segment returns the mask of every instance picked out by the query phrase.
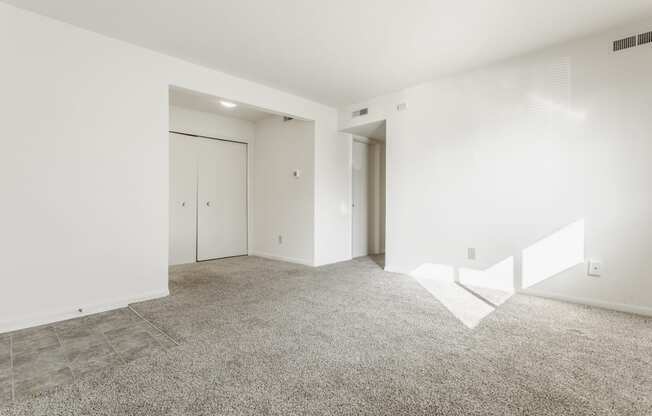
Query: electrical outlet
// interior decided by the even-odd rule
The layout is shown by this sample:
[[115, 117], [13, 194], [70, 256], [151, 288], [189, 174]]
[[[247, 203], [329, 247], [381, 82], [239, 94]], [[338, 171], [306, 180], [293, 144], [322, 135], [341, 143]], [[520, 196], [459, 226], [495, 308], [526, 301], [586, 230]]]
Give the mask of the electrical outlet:
[[592, 277], [600, 277], [602, 273], [602, 263], [598, 261], [590, 261], [588, 267], [588, 275]]
[[278, 243], [279, 245], [283, 244], [283, 237], [284, 236], [280, 235], [278, 237]]
[[476, 258], [476, 249], [474, 248], [468, 248], [467, 251], [467, 258], [470, 260], [475, 260]]

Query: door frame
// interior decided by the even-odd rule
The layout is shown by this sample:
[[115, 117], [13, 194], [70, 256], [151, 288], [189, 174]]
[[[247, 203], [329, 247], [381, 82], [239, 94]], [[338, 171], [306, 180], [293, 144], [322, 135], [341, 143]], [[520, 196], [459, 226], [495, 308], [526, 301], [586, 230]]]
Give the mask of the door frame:
[[367, 170], [366, 174], [367, 184], [366, 206], [367, 206], [366, 224], [367, 234], [367, 245], [366, 254], [361, 257], [363, 257], [372, 254], [369, 248], [371, 242], [369, 238], [369, 225], [370, 221], [369, 214], [369, 190], [371, 185], [369, 179], [370, 179], [369, 170], [369, 156], [372, 150], [371, 145], [374, 145], [373, 141], [365, 137], [353, 135], [351, 145], [351, 165], [350, 170], [351, 180], [350, 195], [351, 201], [350, 205], [351, 209], [351, 237], [350, 241], [351, 249], [351, 257], [355, 259], [357, 255], [355, 252], [355, 228], [356, 223], [355, 218], [354, 194], [355, 189], [354, 185], [355, 177], [353, 173], [353, 162], [356, 142], [366, 146], [367, 158], [366, 164]]
[[[373, 142], [380, 142], [384, 143], [384, 158], [385, 164], [384, 185], [385, 203], [378, 206], [384, 208], [384, 244], [380, 244], [380, 251], [385, 254], [385, 260], [383, 268], [388, 271], [388, 254], [391, 254], [391, 240], [387, 237], [391, 234], [391, 229], [388, 221], [389, 215], [389, 201], [388, 197], [391, 182], [389, 173], [391, 169], [391, 131], [390, 127], [391, 123], [390, 117], [373, 118], [369, 119], [369, 116], [365, 116], [358, 120], [349, 120], [348, 127], [340, 126], [339, 133], [347, 135], [343, 139], [347, 141], [348, 147], [347, 191], [346, 206], [342, 206], [342, 213], [347, 216], [346, 240], [344, 242], [348, 255], [349, 260], [353, 258], [353, 246], [352, 242], [353, 236], [353, 214], [352, 209], [353, 177], [352, 173], [353, 153], [353, 139], [362, 137]], [[379, 123], [383, 123], [385, 130], [384, 140], [377, 140], [364, 137], [365, 132], [371, 132], [371, 135], [375, 135]]]
[[[382, 254], [386, 254], [387, 250], [387, 207], [388, 203], [387, 196], [387, 189], [388, 185], [387, 180], [387, 152], [388, 136], [386, 133], [386, 138], [384, 142], [350, 133], [349, 148], [349, 167], [348, 171], [349, 181], [348, 198], [349, 216], [348, 221], [349, 225], [348, 230], [348, 237], [349, 257], [353, 260], [354, 244], [353, 246], [354, 228], [353, 201], [353, 146], [355, 141], [370, 145], [370, 152], [377, 150], [371, 147], [380, 144], [385, 147], [385, 176], [384, 237], [384, 242], [380, 240], [381, 229], [374, 230], [374, 237], [377, 237], [378, 241], [369, 240], [370, 246], [372, 245]], [[374, 225], [380, 227], [381, 223], [380, 216], [381, 201], [380, 198], [374, 205], [375, 215], [378, 219], [378, 224]], [[380, 179], [380, 166], [378, 164], [375, 168], [375, 173]], [[381, 182], [378, 181], [376, 192], [380, 191]], [[374, 255], [374, 249], [369, 249], [369, 255]], [[369, 186], [373, 187], [376, 185], [370, 182]], [[368, 219], [372, 221], [373, 217]], [[385, 127], [387, 130], [387, 123]]]

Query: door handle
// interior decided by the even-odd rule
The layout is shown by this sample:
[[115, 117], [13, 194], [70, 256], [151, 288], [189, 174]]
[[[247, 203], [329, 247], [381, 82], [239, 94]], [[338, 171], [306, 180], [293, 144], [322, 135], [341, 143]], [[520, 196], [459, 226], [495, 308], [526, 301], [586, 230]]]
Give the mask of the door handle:
[[207, 201], [206, 204], [207, 207], [210, 207], [211, 206], [211, 202], [209, 201]]

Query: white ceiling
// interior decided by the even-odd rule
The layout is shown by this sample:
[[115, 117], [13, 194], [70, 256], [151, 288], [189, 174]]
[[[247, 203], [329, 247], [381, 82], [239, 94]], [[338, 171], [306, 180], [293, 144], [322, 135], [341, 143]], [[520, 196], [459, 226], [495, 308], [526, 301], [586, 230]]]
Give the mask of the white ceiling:
[[169, 99], [170, 105], [176, 106], [198, 111], [222, 115], [223, 116], [236, 118], [253, 122], [256, 122], [273, 115], [273, 113], [263, 111], [226, 99], [224, 100], [238, 105], [234, 108], [226, 108], [220, 104], [221, 98], [176, 87], [170, 88]]
[[439, 0], [323, 0], [236, 0], [4, 0], [9, 3], [101, 33], [332, 105], [348, 104], [401, 89], [453, 71], [472, 67], [580, 36], [652, 14], [652, 0], [477, 0], [461, 1]]

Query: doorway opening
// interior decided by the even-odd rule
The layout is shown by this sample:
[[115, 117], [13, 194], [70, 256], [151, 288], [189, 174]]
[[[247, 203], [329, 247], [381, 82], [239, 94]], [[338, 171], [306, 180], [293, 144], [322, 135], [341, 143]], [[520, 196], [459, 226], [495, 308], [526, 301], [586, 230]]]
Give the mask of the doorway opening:
[[[301, 241], [285, 223], [290, 223], [303, 230], [299, 214], [286, 219], [290, 214], [275, 201], [282, 198], [284, 193], [295, 193], [311, 183], [311, 171], [289, 151], [284, 153], [278, 150], [287, 147], [309, 155], [301, 146], [313, 148], [314, 122], [297, 119], [286, 114], [264, 110], [225, 98], [205, 94], [177, 87], [170, 87], [169, 94], [170, 191], [169, 208], [169, 266], [249, 255], [291, 257], [285, 254]], [[261, 209], [253, 210], [254, 200]]]
[[368, 256], [381, 267], [384, 268], [386, 219], [386, 123], [385, 120], [358, 126], [346, 131], [352, 134], [351, 193], [351, 250], [352, 258], [356, 258]]

